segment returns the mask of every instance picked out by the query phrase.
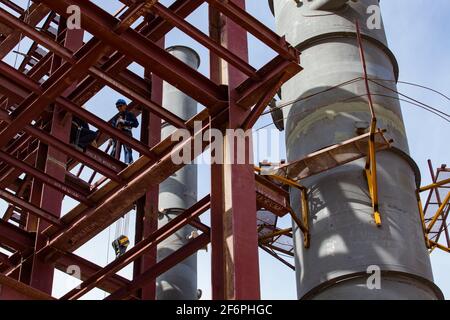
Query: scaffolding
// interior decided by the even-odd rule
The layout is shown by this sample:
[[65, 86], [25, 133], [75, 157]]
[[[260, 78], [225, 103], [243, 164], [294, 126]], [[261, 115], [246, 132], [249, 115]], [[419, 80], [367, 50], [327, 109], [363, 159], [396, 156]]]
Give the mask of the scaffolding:
[[[154, 0], [121, 0], [121, 9], [111, 14], [92, 2], [77, 0], [44, 0], [31, 2], [29, 8], [23, 8], [11, 1], [1, 1], [0, 16], [1, 35], [0, 54], [2, 59], [25, 39], [32, 42], [27, 52], [16, 51], [23, 58], [19, 65], [12, 66], [0, 61], [1, 122], [0, 127], [0, 172], [1, 196], [9, 205], [0, 224], [0, 244], [9, 254], [0, 254], [1, 283], [9, 289], [2, 291], [3, 298], [12, 297], [50, 299], [54, 268], [66, 272], [68, 266], [77, 265], [81, 267], [82, 284], [64, 295], [61, 299], [78, 299], [96, 286], [110, 293], [107, 299], [155, 299], [155, 277], [211, 242], [212, 254], [213, 299], [259, 299], [259, 272], [257, 254], [256, 205], [256, 185], [251, 164], [235, 166], [230, 174], [222, 165], [213, 165], [211, 193], [159, 230], [153, 217], [157, 216], [158, 184], [184, 166], [173, 163], [170, 156], [210, 128], [226, 129], [251, 128], [283, 83], [301, 71], [298, 51], [245, 11], [245, 0], [178, 0], [168, 7]], [[137, 213], [135, 246], [103, 268], [72, 253], [130, 210], [136, 203]], [[143, 118], [140, 141], [126, 135], [84, 106], [104, 88], [113, 89], [131, 100], [130, 110]], [[210, 51], [210, 77], [206, 76], [192, 69], [164, 50], [165, 37], [174, 27]], [[162, 81], [170, 83], [205, 107], [202, 111], [191, 119], [181, 119], [162, 106]], [[185, 246], [162, 261], [156, 262], [156, 245], [188, 223], [202, 232]], [[69, 143], [70, 117], [81, 118], [99, 130], [98, 147], [88, 146], [84, 152]], [[247, 34], [251, 34], [275, 53], [275, 57], [257, 70], [248, 63]], [[109, 155], [109, 148], [104, 146], [110, 137], [140, 153], [140, 158], [129, 166]], [[191, 131], [192, 139], [183, 145], [160, 137], [160, 121]], [[186, 18], [205, 3], [209, 8], [209, 35], [204, 34]], [[227, 267], [228, 259], [224, 255], [224, 230], [231, 230], [232, 236], [248, 242], [246, 246], [233, 245], [234, 265]], [[80, 7], [82, 29], [68, 28], [68, 9], [71, 4]], [[224, 220], [223, 203], [228, 200], [223, 196], [224, 178], [232, 182], [231, 205], [233, 212]], [[133, 280], [124, 279], [115, 272], [135, 261]], [[61, 204], [64, 197], [69, 197], [79, 203], [62, 217]], [[145, 67], [144, 79], [127, 68], [133, 62]], [[205, 225], [197, 218], [210, 209], [212, 226]], [[239, 195], [251, 188], [255, 189], [254, 195], [241, 200]], [[194, 121], [202, 122], [201, 132], [194, 132]], [[245, 228], [236, 228], [236, 221], [245, 221]], [[82, 41], [86, 32], [93, 36], [86, 42]], [[247, 277], [245, 283], [236, 280], [243, 276]]]
[[[435, 170], [430, 159], [428, 162], [432, 183], [417, 190], [418, 205], [424, 232], [424, 236], [427, 247], [431, 253], [437, 248], [449, 253], [450, 253], [450, 238], [448, 230], [449, 225], [448, 218], [450, 210], [450, 169], [444, 164]], [[426, 197], [425, 206], [422, 205], [421, 194], [427, 194]]]
[[[77, 300], [96, 287], [109, 293], [107, 300], [133, 299], [151, 300], [156, 298], [155, 278], [211, 243], [212, 299], [260, 299], [258, 246], [289, 267], [295, 268], [284, 256], [293, 256], [293, 229], [297, 227], [303, 232], [303, 244], [307, 249], [310, 245], [308, 190], [301, 184], [301, 180], [361, 158], [366, 158], [366, 174], [376, 225], [382, 225], [378, 205], [376, 170], [376, 152], [390, 148], [391, 142], [377, 126], [375, 112], [372, 104], [361, 37], [357, 26], [361, 58], [372, 120], [369, 132], [318, 151], [294, 162], [276, 165], [264, 163], [258, 168], [250, 164], [211, 164], [211, 193], [158, 229], [158, 185], [185, 165], [172, 162], [173, 156], [186, 146], [190, 146], [209, 129], [251, 129], [283, 84], [301, 71], [299, 52], [245, 10], [245, 0], [177, 0], [167, 7], [155, 0], [116, 0], [122, 4], [120, 11], [109, 13], [89, 0], [35, 0], [27, 9], [7, 0], [0, 1], [8, 10], [0, 8], [0, 58], [4, 58], [25, 38], [32, 41], [27, 52], [16, 52], [24, 58], [17, 67], [0, 61], [0, 197], [9, 204], [0, 223], [0, 246], [10, 254], [0, 253], [0, 284], [5, 285], [0, 298], [39, 299], [54, 299], [51, 295], [54, 268], [66, 272], [70, 265], [81, 267], [82, 284], [63, 295], [62, 300]], [[72, 253], [130, 211], [135, 205], [137, 212], [135, 245], [103, 268]], [[130, 111], [142, 116], [140, 141], [128, 136], [86, 108], [86, 104], [104, 88], [113, 89], [131, 100]], [[209, 77], [191, 68], [164, 50], [166, 35], [175, 28], [208, 49], [210, 58]], [[422, 213], [425, 234], [429, 248], [450, 248], [446, 222], [449, 209], [448, 195], [442, 202], [428, 202]], [[169, 83], [206, 107], [191, 119], [181, 119], [162, 105], [162, 81]], [[83, 152], [69, 143], [71, 117], [81, 118], [99, 130], [98, 147], [88, 146]], [[198, 228], [200, 235], [191, 239], [187, 245], [160, 261], [155, 258], [157, 245], [188, 224]], [[252, 35], [275, 53], [275, 57], [256, 70], [248, 61], [248, 34]], [[109, 138], [117, 141], [117, 151], [123, 143], [141, 155], [129, 167], [120, 161], [120, 153], [110, 156]], [[191, 138], [180, 143], [168, 138], [161, 140], [161, 121], [191, 132]], [[208, 6], [208, 36], [188, 22], [187, 18], [204, 4]], [[82, 29], [67, 28], [69, 5], [80, 6]], [[289, 188], [299, 189], [301, 209], [298, 213], [291, 207]], [[133, 261], [134, 265], [132, 281], [115, 274]], [[61, 205], [65, 196], [72, 199], [78, 204], [63, 216]], [[296, 224], [291, 228], [279, 227], [278, 220], [288, 214]], [[128, 68], [134, 62], [145, 68], [145, 76], [141, 77]], [[433, 179], [434, 185], [420, 192], [448, 187], [437, 179], [442, 170]], [[202, 148], [191, 154], [191, 161], [199, 156], [212, 141], [203, 141]], [[198, 217], [209, 211], [211, 220], [208, 227]], [[440, 244], [440, 234], [446, 234], [447, 245]], [[201, 131], [194, 131], [194, 122], [201, 122]], [[435, 215], [431, 215], [433, 205], [440, 205]], [[246, 153], [251, 152], [251, 142], [246, 142]], [[85, 31], [93, 36], [84, 43]], [[224, 241], [232, 236], [236, 241]]]

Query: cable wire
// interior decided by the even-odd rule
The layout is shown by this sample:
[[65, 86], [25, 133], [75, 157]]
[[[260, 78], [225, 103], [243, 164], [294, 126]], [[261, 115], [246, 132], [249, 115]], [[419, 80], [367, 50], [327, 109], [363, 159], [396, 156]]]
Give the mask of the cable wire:
[[120, 234], [122, 230], [122, 221], [123, 217], [119, 218], [116, 222], [115, 239], [120, 238], [118, 237], [122, 234]]
[[410, 97], [410, 96], [403, 94], [398, 91], [383, 85], [373, 80], [369, 79], [370, 82], [377, 84], [377, 85], [382, 87], [401, 96], [411, 100], [417, 103], [427, 107], [448, 117], [450, 117], [450, 114], [448, 114], [436, 108], [434, 108], [422, 102]]
[[[111, 224], [108, 229], [108, 235], [107, 250], [106, 265], [110, 264], [109, 263], [109, 254], [110, 248], [109, 246], [111, 242]], [[103, 297], [106, 298], [107, 294], [106, 290]]]
[[403, 81], [399, 81], [386, 79], [373, 78], [372, 80], [378, 81], [389, 82], [395, 82], [400, 84], [404, 84], [421, 88], [428, 90], [437, 94], [450, 101], [450, 97], [439, 91], [429, 87], [422, 85], [410, 82]]
[[326, 89], [306, 96], [293, 100], [286, 102], [270, 110], [266, 111], [261, 114], [261, 116], [272, 113], [273, 111], [278, 110], [291, 105], [297, 102], [298, 102], [309, 99], [315, 96], [331, 91], [350, 84], [360, 81], [364, 78], [358, 77], [344, 82], [332, 87]]
[[[384, 88], [408, 99], [413, 100], [411, 101], [397, 97], [380, 94], [371, 94], [377, 96], [381, 96], [398, 100], [399, 101], [405, 102], [425, 110], [438, 116], [447, 122], [450, 122], [446, 117], [450, 117], [450, 115], [440, 110], [422, 102], [416, 99], [410, 97], [390, 88], [378, 83], [371, 79], [368, 80]], [[359, 78], [355, 78], [337, 85], [333, 87], [321, 91], [301, 98], [289, 101], [278, 106], [277, 107], [263, 113], [261, 114], [263, 115], [271, 113], [275, 110], [284, 108], [298, 102], [308, 99], [317, 95], [331, 91], [343, 86], [351, 84], [363, 79], [360, 76]], [[448, 97], [439, 91], [420, 85], [402, 81], [400, 82], [424, 88], [434, 92], [448, 99]], [[287, 119], [285, 116], [284, 118], [274, 121], [255, 130], [257, 132], [268, 127], [273, 125], [277, 122], [283, 121]], [[336, 102], [345, 102], [349, 100], [356, 99], [362, 97], [367, 96], [367, 94], [362, 94], [364, 95], [357, 96], [342, 100]], [[299, 113], [300, 112], [295, 112], [289, 116], [291, 116]], [[385, 81], [392, 81], [390, 80], [382, 80]], [[380, 79], [377, 80], [381, 81]]]

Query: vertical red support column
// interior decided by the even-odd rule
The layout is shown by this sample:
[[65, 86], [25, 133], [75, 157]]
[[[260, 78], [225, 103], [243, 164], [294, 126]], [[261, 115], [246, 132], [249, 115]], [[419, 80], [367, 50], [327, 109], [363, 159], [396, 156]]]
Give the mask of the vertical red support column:
[[[21, 261], [19, 280], [29, 285], [31, 280], [31, 275], [33, 263], [33, 257]], [[40, 207], [41, 203], [43, 184], [39, 181], [37, 179], [33, 179], [32, 184], [30, 198], [30, 202], [34, 205]], [[48, 149], [46, 145], [39, 142], [37, 150], [37, 154], [35, 162], [35, 167], [39, 170], [45, 170], [45, 166], [47, 157], [47, 153]], [[39, 219], [36, 216], [27, 214], [26, 230], [30, 232], [37, 232]]]
[[[51, 294], [52, 290], [54, 270], [54, 266], [45, 262], [34, 256], [33, 261], [30, 278], [30, 285], [46, 293]], [[65, 181], [67, 157], [64, 153], [57, 150], [52, 147], [48, 147], [45, 169], [46, 173], [63, 182]], [[71, 122], [71, 116], [56, 105], [54, 105], [51, 132], [52, 136], [68, 143], [70, 134]], [[63, 194], [49, 186], [44, 185], [42, 189], [42, 194], [40, 203], [40, 207], [58, 217], [61, 215], [61, 211], [63, 198]], [[83, 44], [83, 30], [66, 30], [65, 47], [74, 52], [80, 48]], [[39, 219], [36, 228], [37, 234], [36, 239], [35, 252], [46, 245], [46, 238], [40, 234], [50, 225], [41, 219]], [[53, 59], [52, 72], [56, 71], [61, 62], [58, 58]], [[63, 95], [67, 95], [74, 89], [75, 85], [72, 85]], [[61, 21], [59, 31], [62, 32], [65, 24]], [[33, 191], [37, 197], [36, 190]]]
[[[143, 198], [138, 201], [136, 221], [136, 243], [144, 239], [158, 229], [158, 214], [159, 186], [151, 186]], [[159, 143], [161, 139], [161, 118], [145, 109], [142, 111], [142, 118], [141, 141], [147, 144], [151, 147]], [[157, 263], [157, 249], [155, 246], [135, 262], [134, 267], [134, 278], [136, 278], [151, 267]], [[150, 98], [160, 105], [162, 105], [163, 87], [163, 80], [150, 72], [146, 71], [144, 76], [148, 79], [151, 92]], [[139, 293], [141, 300], [156, 300], [156, 282], [152, 281], [142, 288]], [[158, 43], [160, 47], [164, 47], [165, 41], [163, 37]]]
[[[226, 288], [225, 269], [225, 258], [224, 254], [225, 250], [224, 234], [223, 230], [224, 226], [223, 215], [224, 210], [223, 195], [223, 164], [211, 163], [211, 219], [211, 244], [212, 248], [211, 255], [211, 273], [212, 295], [212, 300], [224, 300]], [[209, 29], [210, 37], [219, 43], [222, 43], [223, 28], [222, 27], [222, 17], [219, 11], [211, 6], [209, 8]], [[222, 60], [212, 52], [210, 55], [210, 79], [219, 84], [224, 84], [222, 73]], [[220, 124], [215, 123], [211, 123], [211, 128], [218, 128]]]
[[[213, 299], [260, 299], [258, 245], [258, 240], [256, 228], [256, 201], [253, 163], [249, 160], [252, 152], [252, 144], [251, 137], [245, 140], [245, 150], [237, 150], [236, 146], [235, 135], [225, 135], [223, 150], [225, 159], [231, 163], [213, 165], [211, 173], [212, 187], [211, 185], [212, 198], [211, 217], [212, 263], [213, 269], [212, 273]], [[227, 129], [237, 130], [250, 112], [236, 105], [236, 87], [247, 78], [240, 71], [229, 65], [226, 69], [222, 68], [223, 61], [218, 60], [217, 57], [211, 57], [211, 73], [212, 77], [224, 83], [228, 83], [230, 100]], [[243, 59], [248, 60], [248, 44], [246, 31], [227, 17], [222, 25], [217, 12], [211, 11], [210, 17], [217, 27], [224, 25], [222, 31], [216, 30], [222, 43], [231, 51]], [[237, 160], [243, 151], [246, 155], [246, 164], [239, 164]], [[242, 8], [245, 8], [245, 0], [230, 0]], [[233, 145], [235, 150], [230, 150]]]

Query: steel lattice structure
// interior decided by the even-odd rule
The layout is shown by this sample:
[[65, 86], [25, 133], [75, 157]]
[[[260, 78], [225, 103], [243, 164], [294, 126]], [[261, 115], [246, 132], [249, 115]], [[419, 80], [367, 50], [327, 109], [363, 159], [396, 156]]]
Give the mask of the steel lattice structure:
[[[96, 286], [112, 294], [107, 299], [155, 299], [155, 278], [210, 242], [212, 246], [212, 299], [259, 299], [259, 277], [256, 211], [261, 205], [286, 201], [286, 192], [271, 180], [264, 178], [255, 179], [254, 165], [211, 165], [211, 193], [164, 227], [157, 229], [158, 184], [184, 166], [172, 163], [170, 156], [183, 146], [168, 139], [160, 140], [161, 119], [177, 128], [189, 129], [193, 134], [189, 143], [209, 128], [228, 129], [251, 128], [283, 83], [299, 72], [299, 53], [284, 40], [245, 11], [245, 0], [176, 0], [168, 8], [154, 0], [120, 0], [125, 7], [114, 16], [89, 0], [34, 0], [29, 8], [23, 8], [13, 1], [0, 0], [9, 10], [0, 9], [0, 55], [2, 59], [26, 38], [33, 42], [20, 65], [14, 67], [0, 61], [0, 113], [0, 196], [10, 204], [0, 223], [0, 243], [11, 255], [0, 254], [0, 283], [4, 285], [0, 298], [51, 299], [53, 273], [55, 268], [65, 271], [69, 265], [80, 265], [83, 283], [80, 288], [68, 292], [62, 299], [77, 299]], [[103, 268], [74, 254], [75, 250], [113, 223], [137, 203], [136, 245], [124, 255]], [[141, 141], [131, 138], [82, 106], [104, 88], [110, 88], [132, 100], [131, 108], [142, 117]], [[101, 149], [90, 147], [83, 153], [69, 144], [71, 116], [82, 118], [101, 132], [99, 141], [103, 144], [111, 137], [130, 146], [142, 156], [128, 167]], [[176, 27], [210, 51], [210, 77], [205, 76], [181, 62], [163, 49], [165, 36]], [[203, 105], [205, 109], [187, 122], [170, 112], [162, 104], [162, 81], [170, 83]], [[190, 222], [203, 233], [187, 245], [160, 262], [156, 262], [156, 244]], [[276, 53], [276, 57], [257, 70], [248, 63], [247, 34], [251, 34]], [[208, 4], [210, 32], [207, 36], [185, 19], [204, 3]], [[67, 29], [68, 8], [71, 4], [81, 8], [81, 29]], [[61, 204], [64, 197], [71, 197], [79, 204], [61, 218]], [[132, 282], [115, 273], [133, 261], [135, 265]], [[134, 62], [145, 68], [145, 79], [126, 68]], [[194, 219], [211, 209], [211, 225], [207, 226]], [[94, 173], [90, 179], [81, 179], [81, 170], [89, 167]], [[201, 132], [193, 132], [193, 121], [202, 121]], [[83, 164], [77, 175], [69, 172], [79, 164]], [[93, 37], [84, 44], [83, 37], [88, 31]], [[234, 239], [231, 243], [224, 240], [230, 237]]]
[[[428, 162], [431, 178], [432, 184], [418, 188], [419, 210], [421, 214], [425, 240], [430, 253], [437, 248], [450, 253], [450, 236], [448, 230], [449, 225], [448, 221], [448, 217], [450, 210], [450, 169], [444, 164], [435, 170], [430, 159]], [[425, 204], [422, 208], [422, 202], [419, 195], [424, 192], [427, 194]]]

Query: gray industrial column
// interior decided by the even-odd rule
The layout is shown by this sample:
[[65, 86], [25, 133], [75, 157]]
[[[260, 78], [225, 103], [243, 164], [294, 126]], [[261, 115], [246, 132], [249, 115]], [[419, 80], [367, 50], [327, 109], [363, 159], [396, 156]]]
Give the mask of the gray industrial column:
[[[161, 212], [158, 223], [159, 227], [167, 223], [185, 210], [193, 205], [197, 202], [197, 167], [193, 164], [189, 164], [177, 172], [166, 180], [160, 185], [159, 198], [159, 207]], [[157, 300], [193, 300], [197, 299], [197, 255], [194, 254], [157, 278]], [[190, 118], [197, 114], [197, 102], [177, 89], [164, 81], [163, 88], [163, 106], [176, 115], [185, 120]], [[188, 241], [194, 229], [190, 226], [186, 226], [160, 244], [157, 251], [159, 261], [185, 245]], [[167, 51], [196, 70], [199, 67], [200, 59], [197, 53], [193, 50], [187, 47], [181, 46], [174, 46], [167, 49]], [[162, 129], [162, 140], [170, 135], [175, 129], [174, 127], [165, 123]]]
[[[365, 160], [356, 161], [301, 181], [310, 189], [309, 197], [311, 236], [311, 247], [305, 250], [299, 229], [295, 233], [296, 273], [298, 298], [309, 299], [440, 299], [443, 295], [433, 282], [432, 270], [422, 231], [415, 193], [420, 177], [415, 163], [408, 155], [408, 145], [399, 102], [394, 94], [371, 84], [379, 127], [389, 130], [387, 135], [394, 140], [394, 149], [377, 153], [379, 197], [382, 225], [379, 229], [375, 224], [366, 180], [363, 171]], [[395, 80], [398, 76], [398, 67], [394, 56], [388, 48], [384, 28], [370, 30], [366, 23], [370, 16], [366, 13], [369, 5], [378, 5], [378, 0], [340, 1], [313, 0], [298, 2], [291, 0], [276, 0], [271, 5], [275, 15], [277, 32], [302, 52], [301, 61], [304, 71], [283, 86], [282, 93], [283, 102], [292, 101], [333, 87], [341, 83], [363, 76], [356, 36], [355, 19], [360, 21], [363, 35], [369, 78]], [[289, 161], [300, 159], [310, 153], [356, 136], [369, 125], [371, 119], [365, 93], [364, 81], [359, 81], [298, 102], [283, 109], [285, 119], [287, 156]], [[366, 284], [377, 285], [366, 271], [381, 269], [381, 288], [376, 290]], [[292, 190], [291, 200], [295, 209], [299, 212], [299, 194]], [[382, 82], [393, 89], [397, 88], [394, 82]], [[390, 95], [394, 98], [383, 97], [376, 94]]]

